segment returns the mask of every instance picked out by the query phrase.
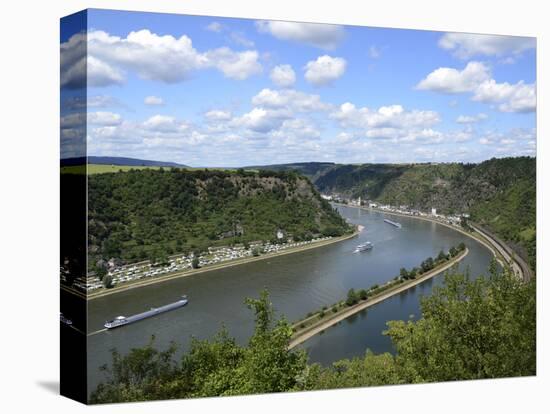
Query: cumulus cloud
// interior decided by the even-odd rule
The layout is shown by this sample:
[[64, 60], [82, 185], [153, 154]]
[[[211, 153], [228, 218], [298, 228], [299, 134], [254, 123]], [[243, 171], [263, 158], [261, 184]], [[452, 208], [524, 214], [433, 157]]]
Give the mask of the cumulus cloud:
[[153, 106], [162, 105], [165, 103], [161, 97], [153, 96], [147, 96], [144, 100], [144, 104]]
[[232, 120], [232, 126], [241, 127], [257, 132], [264, 133], [277, 129], [283, 124], [284, 120], [290, 118], [290, 114], [284, 111], [273, 110], [269, 110], [262, 108], [253, 108], [251, 111], [243, 115]]
[[531, 112], [536, 110], [536, 89], [535, 84], [527, 84], [522, 81], [512, 84], [507, 82], [497, 83], [491, 76], [490, 70], [485, 64], [478, 62], [469, 62], [463, 70], [444, 67], [436, 70], [429, 74], [426, 78], [419, 82], [416, 88], [422, 90], [429, 90], [442, 93], [452, 94], [469, 92], [473, 94], [471, 100], [486, 103], [495, 104], [497, 109], [502, 112]]
[[458, 70], [453, 68], [443, 67], [439, 68], [432, 72], [424, 79], [417, 84], [416, 88], [420, 90], [428, 90], [450, 94], [468, 92], [474, 91], [482, 82], [489, 80], [491, 76], [489, 67], [482, 63], [473, 61], [468, 63], [463, 70]]
[[286, 40], [308, 45], [327, 50], [333, 50], [341, 43], [345, 36], [345, 31], [341, 26], [335, 25], [311, 23], [303, 23], [276, 21], [256, 21], [256, 27], [260, 33], [268, 33], [281, 40]]
[[158, 115], [154, 115], [143, 122], [142, 126], [146, 130], [155, 132], [168, 133], [182, 132], [188, 129], [189, 127], [187, 123], [176, 120], [173, 116]]
[[454, 55], [462, 59], [468, 59], [474, 56], [480, 55], [500, 57], [506, 55], [518, 55], [525, 51], [536, 47], [536, 38], [509, 36], [456, 33], [445, 33], [439, 40], [438, 45], [442, 48], [446, 50], [452, 51]]
[[331, 114], [331, 117], [339, 121], [342, 126], [347, 127], [370, 128], [409, 128], [414, 127], [427, 128], [439, 122], [440, 118], [437, 112], [433, 111], [425, 111], [417, 110], [407, 111], [400, 105], [383, 106], [378, 109], [373, 111], [366, 107], [358, 108], [352, 103], [347, 102], [341, 105], [338, 110]]
[[470, 124], [479, 122], [487, 119], [488, 115], [484, 113], [479, 113], [475, 115], [460, 115], [456, 120], [457, 123], [464, 124]]
[[536, 110], [536, 97], [535, 84], [526, 84], [522, 81], [515, 84], [509, 84], [508, 82], [498, 83], [493, 79], [481, 83], [476, 90], [472, 100], [487, 103], [498, 104], [498, 109], [502, 112], [532, 112]]
[[97, 112], [89, 112], [87, 118], [88, 124], [94, 125], [107, 126], [115, 126], [121, 123], [122, 119], [120, 115], [112, 112], [99, 111]]
[[258, 51], [251, 51], [235, 52], [229, 48], [223, 47], [207, 52], [203, 55], [206, 59], [207, 63], [206, 65], [215, 67], [222, 72], [228, 78], [239, 80], [244, 80], [252, 76], [262, 72], [262, 65], [258, 62], [259, 56]]
[[324, 103], [319, 95], [313, 94], [309, 94], [291, 89], [279, 90], [274, 90], [265, 88], [252, 98], [252, 105], [269, 108], [286, 108], [293, 111], [304, 112], [326, 111], [332, 107], [328, 104]]
[[407, 110], [400, 105], [383, 106], [374, 110], [364, 107], [358, 108], [353, 104], [348, 102], [343, 104], [331, 114], [331, 118], [336, 120], [343, 128], [354, 129], [362, 131], [363, 136], [368, 138], [390, 140], [401, 143], [414, 142], [425, 144], [434, 144], [442, 142], [445, 138], [444, 134], [431, 127], [441, 121], [437, 111]]
[[295, 82], [296, 78], [295, 73], [291, 65], [286, 64], [282, 65], [275, 66], [271, 71], [270, 76], [271, 79], [277, 86], [286, 88], [292, 86]]
[[495, 152], [500, 153], [506, 152], [509, 156], [530, 155], [536, 155], [536, 128], [513, 128], [504, 132], [496, 130], [485, 131], [478, 140], [479, 143], [485, 146], [490, 146]]
[[333, 57], [326, 55], [318, 57], [315, 61], [309, 61], [305, 67], [305, 79], [310, 83], [316, 86], [321, 86], [328, 85], [332, 83], [343, 75], [346, 69], [347, 63], [345, 59], [338, 57]]
[[210, 121], [226, 121], [231, 119], [232, 115], [230, 111], [220, 110], [211, 110], [205, 113], [205, 117]]
[[215, 68], [231, 79], [244, 80], [262, 71], [258, 52], [254, 50], [236, 51], [225, 47], [199, 52], [193, 47], [191, 39], [186, 34], [178, 38], [170, 35], [158, 35], [147, 30], [132, 31], [125, 38], [111, 35], [107, 32], [95, 30], [85, 35], [81, 34], [75, 35], [61, 45], [61, 82], [63, 87], [73, 87], [82, 86], [87, 72], [88, 85], [97, 87], [122, 83], [125, 78], [124, 71], [133, 71], [143, 78], [168, 83], [173, 83], [187, 80], [196, 70]]

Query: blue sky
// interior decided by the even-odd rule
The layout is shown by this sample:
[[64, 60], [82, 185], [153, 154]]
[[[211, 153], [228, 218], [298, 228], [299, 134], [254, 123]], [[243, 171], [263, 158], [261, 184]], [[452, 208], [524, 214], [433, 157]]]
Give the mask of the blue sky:
[[[74, 23], [62, 28], [62, 154], [76, 131], [75, 120], [83, 119], [74, 103], [82, 85], [75, 76], [79, 64], [87, 64], [87, 132], [88, 154], [131, 157], [178, 162], [194, 166], [236, 166], [305, 161], [331, 161], [340, 163], [453, 161], [476, 162], [493, 157], [536, 155], [536, 60], [535, 39], [526, 38], [375, 28], [262, 21], [195, 16], [97, 10], [88, 11], [87, 38]], [[82, 56], [82, 40], [87, 41], [87, 59]]]

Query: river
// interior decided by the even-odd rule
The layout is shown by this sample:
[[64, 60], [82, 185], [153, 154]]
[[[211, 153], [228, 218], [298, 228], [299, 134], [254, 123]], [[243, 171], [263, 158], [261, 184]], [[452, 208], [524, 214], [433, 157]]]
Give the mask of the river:
[[[441, 249], [446, 250], [463, 241], [471, 251], [460, 265], [461, 269], [469, 268], [473, 276], [485, 272], [492, 256], [486, 247], [462, 234], [439, 224], [407, 217], [392, 218], [403, 225], [400, 229], [382, 221], [385, 216], [381, 213], [340, 206], [337, 210], [353, 223], [366, 227], [359, 236], [345, 241], [314, 249], [173, 280], [95, 299], [88, 303], [88, 333], [102, 329], [104, 322], [118, 315], [130, 315], [177, 300], [181, 294], [188, 294], [189, 303], [186, 307], [107, 332], [102, 332], [88, 337], [88, 390], [93, 390], [104, 378], [98, 367], [111, 361], [110, 349], [115, 348], [124, 355], [132, 348], [146, 345], [154, 334], [156, 348], [165, 349], [172, 340], [180, 345], [180, 353], [188, 349], [191, 336], [201, 339], [211, 338], [224, 325], [238, 342], [244, 344], [252, 333], [254, 321], [253, 313], [243, 304], [246, 297], [257, 297], [261, 289], [268, 288], [275, 310], [291, 321], [299, 319], [309, 312], [343, 299], [350, 288], [359, 289], [382, 283], [398, 275], [400, 267], [412, 268], [429, 256], [436, 256]], [[388, 320], [419, 318], [419, 298], [441, 282], [442, 277], [438, 276], [402, 294], [396, 296], [349, 319], [306, 341], [301, 347], [308, 351], [310, 361], [328, 364], [339, 359], [363, 355], [367, 348], [377, 352], [392, 351], [391, 340], [382, 334]], [[372, 250], [356, 254], [352, 253], [356, 245], [368, 240], [375, 244]]]

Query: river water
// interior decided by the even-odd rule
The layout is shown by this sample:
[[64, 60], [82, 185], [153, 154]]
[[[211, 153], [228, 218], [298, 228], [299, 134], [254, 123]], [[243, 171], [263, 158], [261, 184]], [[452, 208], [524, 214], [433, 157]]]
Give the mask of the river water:
[[[93, 390], [104, 378], [98, 367], [111, 361], [110, 349], [115, 348], [124, 355], [132, 348], [146, 345], [154, 334], [156, 348], [165, 349], [171, 341], [179, 343], [181, 353], [188, 348], [191, 336], [201, 339], [211, 338], [223, 325], [238, 342], [244, 344], [252, 333], [254, 322], [253, 313], [244, 306], [245, 297], [257, 297], [262, 288], [268, 288], [275, 310], [292, 322], [315, 310], [344, 298], [350, 288], [360, 289], [383, 283], [398, 275], [400, 267], [413, 268], [426, 258], [461, 242], [467, 245], [471, 253], [459, 264], [461, 269], [469, 268], [473, 276], [486, 271], [492, 255], [486, 247], [458, 232], [436, 223], [405, 217], [388, 217], [403, 224], [400, 229], [383, 222], [384, 214], [348, 207], [337, 207], [341, 214], [352, 222], [366, 227], [358, 237], [319, 248], [182, 278], [95, 299], [88, 303], [88, 333], [100, 330], [104, 322], [118, 315], [130, 315], [175, 301], [183, 294], [188, 294], [189, 304], [182, 308], [114, 330], [88, 336], [88, 390]], [[430, 293], [433, 286], [441, 283], [442, 277], [438, 276], [430, 280], [348, 319], [305, 342], [300, 346], [308, 351], [310, 361], [328, 364], [339, 359], [363, 355], [367, 348], [377, 352], [392, 351], [391, 340], [382, 334], [388, 320], [418, 318], [420, 314], [419, 297]], [[356, 245], [368, 240], [375, 244], [372, 250], [356, 254], [352, 253]]]

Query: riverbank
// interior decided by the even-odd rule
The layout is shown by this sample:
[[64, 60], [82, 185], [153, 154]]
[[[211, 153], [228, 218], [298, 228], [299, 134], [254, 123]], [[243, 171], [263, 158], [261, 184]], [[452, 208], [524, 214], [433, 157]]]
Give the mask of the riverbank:
[[353, 238], [359, 234], [359, 230], [350, 234], [321, 241], [302, 246], [287, 249], [272, 253], [263, 254], [259, 256], [255, 257], [254, 256], [237, 259], [222, 263], [211, 265], [196, 269], [190, 269], [145, 280], [132, 281], [115, 287], [111, 289], [96, 292], [86, 295], [68, 288], [61, 286], [70, 293], [76, 294], [88, 300], [92, 300], [98, 298], [134, 289], [180, 278], [222, 269], [243, 264], [264, 260], [281, 256], [305, 251], [325, 246]]
[[429, 271], [417, 278], [403, 282], [376, 295], [363, 300], [356, 304], [333, 313], [330, 309], [323, 311], [325, 316], [319, 318], [320, 311], [292, 325], [294, 329], [298, 328], [302, 325], [316, 318], [319, 320], [301, 330], [297, 330], [291, 339], [288, 348], [289, 350], [306, 341], [317, 334], [357, 313], [386, 300], [419, 284], [441, 273], [455, 265], [465, 258], [469, 252], [468, 247], [465, 250], [455, 257], [435, 268]]
[[507, 250], [502, 248], [500, 242], [492, 238], [484, 232], [480, 231], [477, 227], [473, 226], [475, 233], [469, 232], [463, 229], [430, 217], [406, 214], [384, 210], [376, 208], [355, 206], [351, 206], [339, 203], [332, 203], [337, 205], [352, 208], [356, 208], [367, 211], [372, 211], [384, 214], [422, 220], [435, 223], [452, 229], [478, 242], [487, 248], [494, 256], [501, 266], [511, 265], [516, 275], [524, 281], [528, 277], [523, 270], [522, 266], [518, 263], [516, 259], [509, 254]]
[[433, 222], [452, 229], [461, 233], [479, 242], [491, 251], [501, 266], [510, 265], [514, 273], [519, 279], [526, 280], [530, 277], [524, 272], [522, 264], [518, 262], [517, 258], [508, 252], [512, 249], [507, 246], [503, 249], [503, 242], [488, 235], [487, 232], [482, 231], [475, 225], [471, 226], [475, 232], [472, 233], [456, 226], [450, 225], [439, 220], [428, 217], [411, 215], [372, 208], [357, 207], [366, 210], [370, 210], [386, 214], [397, 216], [408, 217]]

